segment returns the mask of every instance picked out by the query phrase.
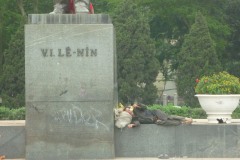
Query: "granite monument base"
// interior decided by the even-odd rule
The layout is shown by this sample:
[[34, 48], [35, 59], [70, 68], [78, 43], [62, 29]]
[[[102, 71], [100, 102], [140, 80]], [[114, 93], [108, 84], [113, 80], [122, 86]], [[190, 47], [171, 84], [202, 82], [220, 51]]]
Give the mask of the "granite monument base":
[[25, 66], [26, 106], [26, 160], [58, 160], [99, 159], [110, 159], [115, 157], [114, 142], [114, 120], [113, 109], [117, 102], [116, 62], [115, 45], [115, 37], [114, 28], [108, 15], [68, 14], [59, 15], [39, 14], [35, 14], [28, 17], [29, 22], [25, 26]]

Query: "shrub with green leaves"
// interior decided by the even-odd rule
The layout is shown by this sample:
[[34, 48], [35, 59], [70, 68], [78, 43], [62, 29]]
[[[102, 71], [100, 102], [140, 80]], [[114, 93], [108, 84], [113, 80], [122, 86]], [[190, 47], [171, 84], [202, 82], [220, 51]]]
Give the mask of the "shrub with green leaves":
[[159, 109], [166, 113], [166, 114], [171, 115], [176, 115], [186, 117], [190, 117], [196, 119], [203, 119], [207, 118], [206, 112], [203, 109], [199, 108], [193, 108], [185, 106], [179, 107], [173, 106], [173, 104], [168, 104], [167, 106], [157, 105], [148, 106], [148, 109], [155, 110], [155, 109]]
[[232, 118], [235, 119], [240, 119], [240, 106], [238, 106], [232, 114]]
[[196, 80], [197, 84], [195, 88], [195, 92], [198, 94], [240, 94], [240, 83], [239, 78], [232, 75], [224, 71], [217, 74], [214, 74], [210, 76], [203, 76], [199, 81], [198, 79]]
[[[190, 117], [194, 119], [206, 119], [207, 117], [207, 115], [205, 111], [201, 108], [194, 108], [185, 106], [179, 107], [174, 106], [173, 104], [169, 104], [166, 106], [159, 105], [155, 104], [156, 105], [148, 106], [148, 109], [152, 110], [159, 109], [169, 115], [176, 115], [186, 117]], [[232, 117], [234, 119], [240, 119], [240, 106], [233, 112]]]
[[0, 108], [0, 120], [24, 120], [25, 118], [25, 107], [18, 108], [16, 109], [11, 109], [3, 106], [1, 107]]
[[5, 107], [0, 107], [0, 119], [3, 120], [8, 120], [10, 116], [11, 112], [10, 114], [10, 109]]

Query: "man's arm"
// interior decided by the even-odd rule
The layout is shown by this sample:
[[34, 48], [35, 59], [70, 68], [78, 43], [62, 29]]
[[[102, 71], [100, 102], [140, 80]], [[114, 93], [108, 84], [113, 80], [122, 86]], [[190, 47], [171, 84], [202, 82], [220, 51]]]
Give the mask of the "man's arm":
[[139, 110], [144, 111], [142, 110], [147, 110], [147, 106], [143, 104], [138, 104], [138, 106]]
[[128, 128], [132, 128], [140, 126], [140, 122], [138, 121], [133, 121], [132, 123], [128, 125]]

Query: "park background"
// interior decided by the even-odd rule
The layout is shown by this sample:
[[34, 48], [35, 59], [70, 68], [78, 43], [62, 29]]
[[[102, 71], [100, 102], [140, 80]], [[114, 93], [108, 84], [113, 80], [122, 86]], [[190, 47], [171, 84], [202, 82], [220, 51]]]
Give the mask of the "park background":
[[[95, 10], [95, 14], [109, 14], [115, 27], [116, 35], [117, 60], [118, 76], [118, 88], [119, 102], [126, 104], [130, 103], [134, 101], [138, 101], [156, 108], [160, 107], [167, 112], [179, 114], [185, 114], [196, 115], [196, 118], [203, 118], [206, 114], [199, 108], [199, 104], [195, 96], [194, 88], [196, 84], [195, 80], [201, 76], [210, 74], [224, 70], [240, 78], [240, 41], [239, 37], [240, 17], [240, 0], [223, 1], [221, 0], [126, 0], [92, 0]], [[25, 109], [25, 82], [24, 59], [24, 26], [27, 22], [27, 14], [47, 14], [53, 10], [53, 0], [41, 0], [0, 0], [0, 95], [1, 99], [0, 116], [1, 119], [24, 119]], [[154, 104], [162, 104], [162, 99], [164, 94], [169, 95], [169, 101], [175, 92], [178, 94], [182, 108], [176, 108], [170, 103], [167, 107], [157, 106]], [[238, 118], [238, 108], [232, 116]]]

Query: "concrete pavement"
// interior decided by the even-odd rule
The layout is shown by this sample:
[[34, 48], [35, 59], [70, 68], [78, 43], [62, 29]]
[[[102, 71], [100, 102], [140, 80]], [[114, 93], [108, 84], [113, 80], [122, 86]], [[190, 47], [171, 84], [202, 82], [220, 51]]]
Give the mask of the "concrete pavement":
[[[170, 159], [166, 159], [169, 160], [240, 160], [240, 158], [168, 158]], [[144, 158], [130, 158], [125, 157], [121, 158], [116, 158], [112, 160], [162, 160], [158, 158], [149, 158], [151, 157], [147, 158], [146, 157]], [[4, 159], [7, 160], [26, 160], [24, 159]], [[111, 160], [113, 159], [109, 159], [107, 160]], [[82, 160], [84, 160], [83, 158]], [[91, 160], [93, 160], [92, 158]]]
[[[170, 159], [166, 159], [169, 160], [240, 160], [240, 158], [168, 158]], [[159, 158], [117, 158], [114, 160], [162, 160]]]

